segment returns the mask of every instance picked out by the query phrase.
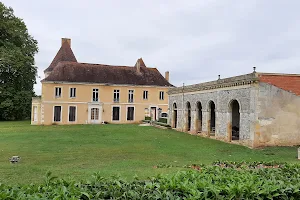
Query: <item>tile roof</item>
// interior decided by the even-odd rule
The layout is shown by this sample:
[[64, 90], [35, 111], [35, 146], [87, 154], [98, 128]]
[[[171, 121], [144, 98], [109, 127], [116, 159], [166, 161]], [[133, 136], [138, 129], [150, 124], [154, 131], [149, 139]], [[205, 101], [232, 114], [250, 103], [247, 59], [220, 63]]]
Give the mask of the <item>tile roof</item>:
[[77, 62], [76, 58], [71, 48], [69, 43], [66, 41], [65, 40], [62, 44], [61, 48], [59, 50], [53, 60], [48, 68], [43, 71], [45, 72], [49, 72], [53, 70], [59, 62], [64, 61], [66, 61]]
[[165, 86], [172, 86], [160, 73], [156, 68], [150, 68], [146, 67], [143, 61], [139, 59], [138, 61], [140, 64], [140, 73], [137, 72], [136, 66], [116, 66], [100, 64], [95, 64], [72, 62], [59, 62], [49, 76], [45, 78], [42, 82], [52, 81], [57, 82], [72, 82], [93, 83], [114, 84], [137, 85], [142, 85]]
[[300, 75], [288, 74], [275, 74], [259, 73], [258, 75], [260, 82], [262, 82], [270, 84], [282, 89], [288, 91], [297, 95], [300, 95]]

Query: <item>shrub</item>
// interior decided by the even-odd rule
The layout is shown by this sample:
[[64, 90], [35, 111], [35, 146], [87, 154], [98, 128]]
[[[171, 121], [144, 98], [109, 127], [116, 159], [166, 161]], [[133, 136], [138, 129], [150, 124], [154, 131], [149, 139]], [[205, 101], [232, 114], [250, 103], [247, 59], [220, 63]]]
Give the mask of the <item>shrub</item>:
[[[0, 184], [0, 199], [279, 199], [300, 199], [300, 186], [299, 177], [300, 165], [294, 164], [283, 164], [280, 168], [244, 169], [229, 168], [216, 166], [206, 166], [202, 165], [197, 167], [194, 165], [189, 166], [185, 171], [180, 171], [174, 175], [160, 175], [144, 180], [140, 180], [136, 177], [131, 181], [127, 181], [117, 177], [106, 178], [102, 177], [100, 173], [94, 173], [92, 180], [76, 182], [72, 180], [68, 181], [54, 177], [48, 171], [44, 183], [38, 184], [11, 186]], [[174, 166], [160, 164], [154, 168], [169, 168]], [[242, 163], [249, 166], [254, 163]], [[235, 165], [238, 163], [227, 163]], [[223, 161], [216, 164], [223, 164]]]
[[150, 121], [151, 121], [151, 117], [147, 117], [146, 115], [145, 120]]
[[167, 124], [167, 118], [159, 118], [158, 122], [159, 120], [159, 122]]

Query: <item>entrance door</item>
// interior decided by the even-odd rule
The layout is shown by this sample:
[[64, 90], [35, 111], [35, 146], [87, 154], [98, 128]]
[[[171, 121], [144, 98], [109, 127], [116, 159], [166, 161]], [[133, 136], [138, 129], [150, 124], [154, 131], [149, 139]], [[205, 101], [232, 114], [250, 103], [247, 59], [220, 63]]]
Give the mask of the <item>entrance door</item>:
[[157, 120], [156, 115], [156, 107], [151, 107], [151, 119], [152, 121], [156, 121]]
[[91, 108], [91, 114], [90, 118], [91, 116], [90, 120], [91, 118], [91, 123], [100, 123], [99, 116], [99, 108]]

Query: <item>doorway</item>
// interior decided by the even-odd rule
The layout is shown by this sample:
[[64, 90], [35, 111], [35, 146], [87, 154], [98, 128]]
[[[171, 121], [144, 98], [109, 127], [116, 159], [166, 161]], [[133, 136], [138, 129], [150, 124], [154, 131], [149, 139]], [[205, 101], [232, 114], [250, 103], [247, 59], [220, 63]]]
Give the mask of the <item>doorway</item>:
[[231, 121], [231, 130], [230, 132], [231, 136], [231, 140], [239, 140], [240, 138], [240, 114], [239, 110], [240, 108], [239, 104], [237, 100], [233, 100], [230, 105]]
[[149, 110], [151, 110], [150, 114], [151, 118], [152, 121], [156, 121], [157, 120], [156, 111], [156, 107], [151, 107], [151, 109]]
[[196, 105], [196, 113], [197, 111], [196, 116], [197, 116], [196, 119], [196, 125], [195, 130], [198, 132], [202, 132], [202, 106], [200, 102], [198, 101]]
[[188, 102], [186, 103], [187, 115], [187, 125], [186, 123], [187, 127], [187, 131], [190, 131], [191, 129], [191, 106], [190, 102]]
[[172, 128], [177, 128], [177, 106], [175, 102], [173, 105], [173, 118], [172, 123], [173, 121]]
[[215, 132], [216, 116], [215, 113], [215, 103], [212, 101], [210, 101], [209, 106], [209, 115], [208, 128], [209, 136], [212, 132], [213, 135]]
[[95, 123], [94, 124], [101, 122], [99, 120], [99, 108], [91, 108], [91, 113], [90, 120], [91, 118], [91, 123]]

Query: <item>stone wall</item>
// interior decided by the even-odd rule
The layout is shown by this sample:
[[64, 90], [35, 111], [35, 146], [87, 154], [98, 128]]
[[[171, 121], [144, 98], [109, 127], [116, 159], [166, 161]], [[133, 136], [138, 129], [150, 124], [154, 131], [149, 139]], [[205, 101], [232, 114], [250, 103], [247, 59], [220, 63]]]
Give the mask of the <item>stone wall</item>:
[[300, 97], [272, 85], [265, 83], [259, 83], [258, 110], [258, 123], [256, 127], [255, 135], [256, 139], [255, 142], [255, 146], [269, 146], [280, 145], [284, 146], [291, 145], [300, 145]]
[[[173, 103], [177, 103], [177, 129], [181, 131], [186, 131], [187, 114], [186, 103], [190, 101], [192, 113], [191, 128], [191, 133], [196, 133], [195, 127], [197, 112], [197, 102], [200, 102], [202, 106], [202, 135], [208, 136], [209, 134], [209, 106], [210, 101], [215, 102], [216, 118], [215, 137], [222, 140], [229, 141], [231, 140], [231, 112], [230, 105], [232, 100], [237, 100], [240, 107], [240, 140], [239, 142], [248, 146], [252, 146], [253, 136], [255, 127], [254, 126], [256, 119], [255, 111], [256, 109], [256, 102], [258, 87], [254, 84], [248, 84], [250, 85], [245, 85], [208, 90], [185, 93], [170, 94], [169, 98], [170, 118], [172, 118]], [[171, 123], [172, 119], [169, 120]]]

